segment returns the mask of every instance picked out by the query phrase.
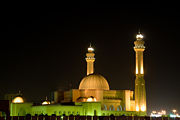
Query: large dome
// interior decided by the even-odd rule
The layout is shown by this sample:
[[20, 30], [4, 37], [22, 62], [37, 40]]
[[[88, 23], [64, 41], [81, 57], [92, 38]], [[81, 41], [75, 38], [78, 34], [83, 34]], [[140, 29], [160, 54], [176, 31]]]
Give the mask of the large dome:
[[88, 75], [82, 79], [82, 80], [79, 86], [79, 89], [98, 89], [105, 90], [109, 90], [109, 85], [106, 79], [102, 76], [98, 74], [91, 74], [89, 75]]
[[12, 101], [12, 103], [24, 103], [24, 101], [22, 97], [20, 96], [15, 97]]

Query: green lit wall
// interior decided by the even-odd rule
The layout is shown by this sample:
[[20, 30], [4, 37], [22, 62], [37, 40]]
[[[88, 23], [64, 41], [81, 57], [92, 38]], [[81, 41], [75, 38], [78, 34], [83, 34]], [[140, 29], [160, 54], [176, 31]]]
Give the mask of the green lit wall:
[[32, 115], [39, 114], [37, 115], [42, 114], [46, 115], [44, 114], [50, 115], [54, 114], [59, 115], [64, 115], [62, 114], [68, 115], [72, 115], [70, 114], [77, 115], [83, 115], [83, 107], [81, 106], [71, 106], [65, 105], [67, 106], [63, 105], [45, 105], [41, 106], [32, 106], [32, 111], [31, 113]]
[[81, 103], [77, 103], [74, 105], [62, 105], [58, 104], [50, 105], [46, 105], [32, 106], [32, 103], [11, 103], [10, 108], [10, 115], [13, 116], [24, 116], [27, 114], [31, 114], [33, 117], [35, 114], [39, 115], [41, 114], [46, 115], [46, 114], [50, 116], [50, 115], [55, 114], [58, 116], [67, 115], [65, 116], [72, 115], [82, 115], [93, 116], [95, 115], [100, 116], [104, 116], [104, 115], [108, 116], [114, 114], [112, 115], [118, 116], [123, 115], [130, 116], [134, 115], [143, 116], [147, 114], [145, 112], [125, 111], [117, 111], [101, 110], [101, 103], [99, 102], [83, 102]]
[[31, 113], [32, 107], [32, 103], [11, 103], [10, 106], [10, 116], [25, 116], [27, 114]]

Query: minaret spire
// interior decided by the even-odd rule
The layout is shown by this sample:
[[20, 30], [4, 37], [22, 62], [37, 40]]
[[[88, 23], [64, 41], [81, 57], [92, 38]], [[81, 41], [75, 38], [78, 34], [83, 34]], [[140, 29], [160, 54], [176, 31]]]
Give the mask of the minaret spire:
[[136, 41], [133, 43], [135, 44], [134, 49], [136, 53], [136, 72], [135, 89], [135, 101], [136, 111], [141, 111], [145, 112], [147, 111], [146, 108], [146, 96], [145, 83], [144, 76], [143, 59], [143, 52], [145, 49], [144, 43], [143, 36], [140, 32], [139, 30], [139, 32], [136, 36]]
[[91, 42], [90, 45], [88, 48], [88, 52], [86, 54], [87, 70], [87, 75], [95, 73], [94, 72], [94, 65], [95, 57], [94, 59], [95, 54], [94, 53], [94, 49], [91, 45]]

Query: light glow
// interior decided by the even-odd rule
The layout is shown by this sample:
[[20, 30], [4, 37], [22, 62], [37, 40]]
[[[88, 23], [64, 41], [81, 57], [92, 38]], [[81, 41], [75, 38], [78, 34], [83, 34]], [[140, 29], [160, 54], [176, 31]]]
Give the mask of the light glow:
[[22, 97], [17, 97], [13, 99], [12, 103], [24, 103], [24, 101]]
[[174, 114], [170, 114], [170, 117], [173, 118], [177, 117], [180, 118], [180, 115], [176, 114], [177, 115]]
[[45, 101], [41, 104], [43, 105], [47, 105], [51, 103], [49, 101]]
[[152, 112], [150, 116], [153, 117], [161, 117], [163, 115], [157, 114], [152, 114]]
[[164, 110], [162, 110], [161, 114], [164, 115], [166, 115], [166, 111]]
[[139, 111], [139, 106], [136, 106], [136, 111]]
[[143, 39], [144, 36], [141, 34], [137, 34], [136, 37], [138, 39]]
[[152, 112], [150, 116], [153, 117], [161, 117], [162, 115], [166, 115], [166, 112], [167, 111], [163, 110], [159, 112], [153, 111]]
[[143, 67], [141, 67], [141, 74], [144, 74]]
[[138, 74], [138, 68], [136, 64], [136, 74]]
[[156, 111], [152, 111], [153, 115], [154, 114], [158, 113]]
[[94, 100], [92, 98], [88, 98], [87, 101], [88, 102], [92, 102]]
[[87, 100], [87, 102], [96, 102], [97, 101], [96, 98], [92, 97], [89, 97]]
[[173, 108], [172, 112], [175, 113], [178, 111], [174, 109]]
[[91, 47], [89, 47], [88, 50], [88, 52], [93, 52], [95, 50]]
[[141, 111], [146, 111], [146, 108], [143, 104], [141, 107]]
[[170, 117], [173, 118], [178, 117], [176, 115], [172, 114], [170, 114]]

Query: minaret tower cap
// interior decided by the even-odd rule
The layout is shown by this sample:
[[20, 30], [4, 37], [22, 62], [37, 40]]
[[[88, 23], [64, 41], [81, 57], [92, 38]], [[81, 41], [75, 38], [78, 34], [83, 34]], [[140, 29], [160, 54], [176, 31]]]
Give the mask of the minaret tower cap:
[[142, 40], [144, 37], [140, 32], [139, 30], [139, 32], [136, 36], [137, 41], [138, 40]]
[[93, 52], [94, 50], [94, 49], [91, 45], [90, 43], [90, 46], [88, 48], [88, 52]]

